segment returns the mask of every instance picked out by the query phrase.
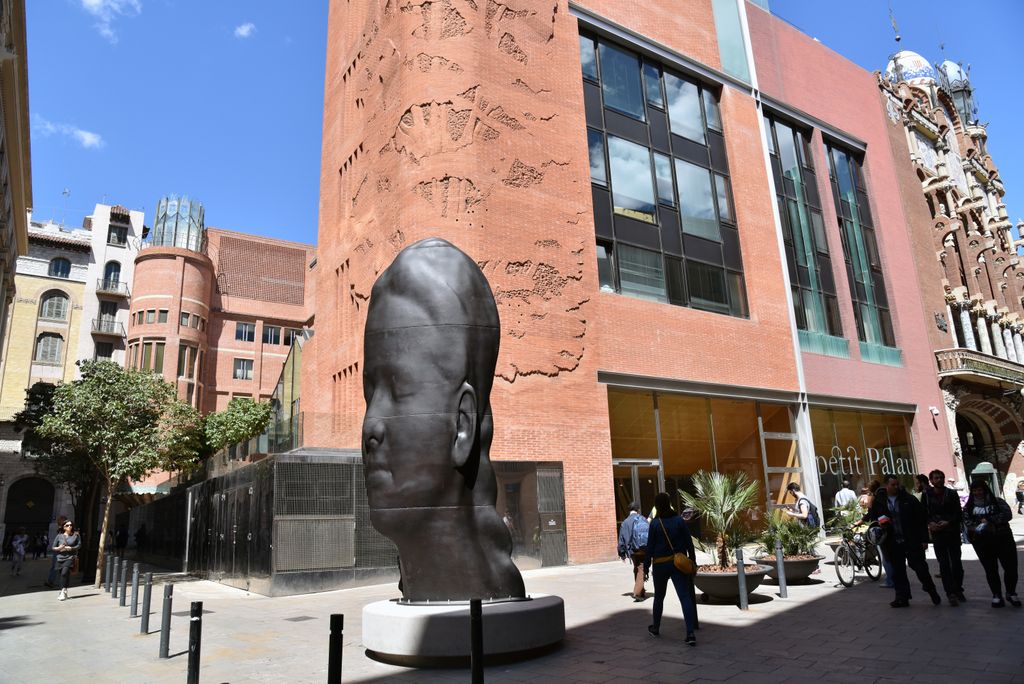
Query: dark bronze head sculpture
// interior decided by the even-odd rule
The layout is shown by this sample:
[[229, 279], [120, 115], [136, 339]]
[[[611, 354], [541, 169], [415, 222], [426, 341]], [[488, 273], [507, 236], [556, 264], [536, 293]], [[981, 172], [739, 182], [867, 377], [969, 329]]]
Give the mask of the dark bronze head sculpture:
[[499, 345], [500, 329], [497, 307], [485, 276], [468, 256], [443, 239], [429, 238], [405, 248], [374, 283], [365, 327], [363, 384], [367, 406], [363, 425], [362, 448], [371, 522], [377, 530], [394, 541], [399, 550], [404, 596], [408, 601], [520, 598], [525, 594], [521, 575], [511, 560], [511, 536], [495, 509], [496, 485], [488, 454], [493, 432], [489, 399]]

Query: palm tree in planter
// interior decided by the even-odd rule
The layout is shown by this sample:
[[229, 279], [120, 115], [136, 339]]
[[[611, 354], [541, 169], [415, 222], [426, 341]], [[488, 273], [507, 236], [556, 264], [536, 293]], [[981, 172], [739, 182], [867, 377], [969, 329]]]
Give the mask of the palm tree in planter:
[[776, 511], [771, 517], [766, 528], [759, 538], [760, 550], [765, 554], [754, 558], [756, 562], [768, 565], [772, 568], [768, 576], [778, 580], [776, 557], [776, 541], [781, 542], [784, 566], [787, 582], [797, 582], [806, 580], [814, 571], [824, 557], [817, 554], [817, 546], [820, 530], [806, 525], [803, 521], [785, 516]]
[[[735, 560], [735, 549], [755, 538], [750, 520], [749, 512], [760, 501], [758, 482], [750, 480], [744, 472], [726, 473], [702, 471], [695, 473], [692, 479], [693, 493], [680, 492], [684, 504], [699, 513], [703, 530], [708, 534], [709, 542], [697, 541], [703, 550], [716, 556], [717, 563], [699, 567], [694, 584], [710, 598], [731, 602], [738, 601], [739, 593]], [[770, 568], [766, 565], [745, 568], [747, 590], [748, 594], [759, 585]]]

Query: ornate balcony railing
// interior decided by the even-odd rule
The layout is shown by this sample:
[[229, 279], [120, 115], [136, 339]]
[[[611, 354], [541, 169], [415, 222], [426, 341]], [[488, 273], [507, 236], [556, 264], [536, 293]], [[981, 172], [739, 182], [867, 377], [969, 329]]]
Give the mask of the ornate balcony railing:
[[92, 326], [92, 334], [121, 337], [124, 337], [126, 333], [123, 324], [116, 320], [104, 318], [93, 319]]
[[112, 295], [125, 297], [129, 296], [128, 284], [122, 281], [103, 279], [97, 279], [96, 290], [98, 294]]
[[938, 367], [938, 373], [940, 377], [975, 375], [1016, 384], [1024, 386], [1024, 366], [1017, 363], [984, 353], [964, 348], [940, 350], [935, 351]]

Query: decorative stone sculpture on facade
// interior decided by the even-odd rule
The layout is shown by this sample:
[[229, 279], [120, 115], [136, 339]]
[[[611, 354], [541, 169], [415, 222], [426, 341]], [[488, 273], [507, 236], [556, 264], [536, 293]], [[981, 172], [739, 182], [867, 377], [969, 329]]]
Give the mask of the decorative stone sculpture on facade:
[[364, 391], [366, 402], [362, 446], [371, 523], [398, 546], [405, 602], [524, 598], [523, 579], [511, 559], [512, 539], [495, 508], [496, 485], [488, 454], [493, 433], [489, 399], [499, 347], [500, 327], [496, 304], [487, 281], [477, 264], [449, 242], [433, 237], [406, 247], [373, 285], [364, 336]]

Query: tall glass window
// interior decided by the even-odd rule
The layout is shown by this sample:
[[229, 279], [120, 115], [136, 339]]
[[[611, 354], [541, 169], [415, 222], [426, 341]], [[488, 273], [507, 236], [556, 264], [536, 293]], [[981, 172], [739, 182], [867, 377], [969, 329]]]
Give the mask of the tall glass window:
[[862, 355], [868, 360], [885, 361], [886, 355], [873, 347], [885, 347], [892, 348], [896, 346], [882, 269], [862, 171], [862, 162], [843, 148], [829, 144], [827, 148], [830, 167], [830, 181], [842, 238], [845, 261]]
[[651, 151], [647, 147], [609, 135], [608, 140], [608, 147], [612, 184], [613, 207], [615, 212], [643, 221], [656, 223]]
[[583, 35], [580, 42], [587, 124], [587, 141], [594, 201], [599, 275], [601, 290], [739, 316], [748, 316], [741, 252], [717, 90], [603, 39]]
[[607, 43], [601, 42], [599, 48], [602, 88], [606, 107], [641, 121], [645, 119], [643, 86], [641, 80], [641, 63], [638, 56]]
[[825, 337], [842, 337], [842, 329], [829, 248], [825, 233], [814, 166], [807, 145], [808, 134], [770, 115], [765, 120], [783, 235], [785, 251], [792, 289], [794, 312], [803, 350], [833, 355], [848, 356], [847, 344], [842, 340], [829, 340]]

